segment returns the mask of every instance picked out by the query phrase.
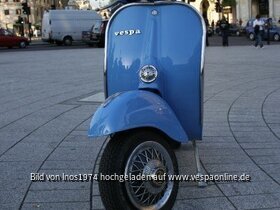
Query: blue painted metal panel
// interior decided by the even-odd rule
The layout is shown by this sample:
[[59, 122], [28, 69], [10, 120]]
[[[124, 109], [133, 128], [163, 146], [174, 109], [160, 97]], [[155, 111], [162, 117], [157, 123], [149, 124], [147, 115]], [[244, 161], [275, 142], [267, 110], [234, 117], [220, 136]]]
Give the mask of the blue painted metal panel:
[[[108, 96], [119, 92], [147, 88], [156, 89], [160, 92], [162, 99], [166, 101], [174, 112], [188, 136], [190, 140], [202, 138], [202, 119], [201, 68], [201, 62], [203, 46], [204, 23], [200, 15], [192, 8], [184, 4], [174, 3], [162, 3], [158, 2], [153, 4], [135, 4], [122, 8], [114, 15], [109, 24], [107, 35], [105, 69], [106, 77], [106, 87]], [[154, 65], [158, 70], [158, 77], [152, 84], [144, 84], [138, 77], [139, 69], [146, 65]], [[115, 35], [124, 30], [139, 30], [141, 33], [130, 35]], [[157, 16], [151, 13], [155, 10], [157, 11]]]
[[159, 129], [173, 139], [182, 142], [186, 142], [188, 138], [174, 113], [167, 103], [162, 98], [155, 94], [148, 91], [134, 90], [113, 95], [106, 100], [98, 109], [95, 113], [90, 124], [89, 136], [92, 137], [107, 135], [117, 132], [134, 128], [145, 127], [151, 127]]

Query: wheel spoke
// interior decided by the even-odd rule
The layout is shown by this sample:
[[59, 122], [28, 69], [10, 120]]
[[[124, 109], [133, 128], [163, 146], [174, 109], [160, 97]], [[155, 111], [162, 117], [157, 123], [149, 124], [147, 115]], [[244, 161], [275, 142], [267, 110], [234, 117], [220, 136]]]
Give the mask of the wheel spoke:
[[140, 189], [144, 189], [143, 188], [144, 183], [142, 182], [143, 183], [139, 186], [131, 186], [134, 188], [138, 187], [137, 188], [137, 190], [135, 192], [136, 195]]
[[[147, 141], [138, 145], [131, 154], [126, 165], [126, 173], [135, 175], [141, 174], [147, 176], [160, 173], [169, 173], [170, 171], [174, 172], [174, 167], [172, 163], [172, 160], [165, 147], [159, 143], [151, 141]], [[149, 207], [153, 208], [156, 204], [160, 209], [166, 203], [170, 196], [170, 192], [173, 190], [173, 186], [169, 187], [172, 183], [168, 182], [162, 182], [155, 180], [132, 180], [125, 183], [126, 188], [128, 196], [131, 202], [137, 209], [141, 209], [144, 207]]]
[[142, 195], [140, 200], [142, 201], [143, 204], [143, 199], [146, 194], [148, 193], [146, 188], [144, 188], [144, 193]]
[[154, 201], [157, 199], [158, 195], [159, 194], [156, 194], [150, 203], [150, 204], [154, 204]]
[[151, 148], [146, 151], [150, 154], [150, 159], [153, 160], [154, 159], [153, 156], [153, 149]]
[[147, 152], [147, 150], [144, 151], [146, 160], [148, 163], [150, 159], [149, 158]]
[[140, 168], [135, 164], [133, 164], [132, 167], [134, 168], [135, 166], [136, 170], [131, 170], [131, 172], [136, 171], [140, 171], [144, 170]]
[[136, 163], [141, 163], [143, 167], [146, 165], [142, 160], [140, 157], [138, 159], [140, 160], [135, 160]]
[[[152, 197], [153, 195], [149, 193], [149, 196], [144, 201], [141, 201], [146, 204], [147, 203], [147, 204], [150, 204], [150, 202], [149, 201], [151, 197]], [[147, 202], [148, 202], [148, 203]]]
[[156, 150], [155, 149], [156, 156], [159, 161], [160, 159], [160, 155], [158, 151]]

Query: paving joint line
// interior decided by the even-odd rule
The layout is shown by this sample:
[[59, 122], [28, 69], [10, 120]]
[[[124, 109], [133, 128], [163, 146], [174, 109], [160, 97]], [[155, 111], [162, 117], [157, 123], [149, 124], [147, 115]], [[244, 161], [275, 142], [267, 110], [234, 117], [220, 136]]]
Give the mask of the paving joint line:
[[[97, 162], [101, 157], [100, 155], [102, 154], [110, 138], [108, 135], [102, 144], [100, 149], [97, 155], [94, 165], [93, 169], [92, 174], [94, 174], [96, 169], [97, 163]], [[93, 195], [93, 184], [94, 180], [91, 180], [90, 189], [90, 210], [93, 210], [93, 204], [92, 206], [93, 199], [92, 201]]]
[[[269, 177], [277, 184], [280, 185], [280, 183], [275, 179], [261, 167], [256, 163], [256, 162], [247, 152], [241, 145], [239, 141], [237, 139], [235, 135], [233, 130], [232, 129], [231, 124], [229, 118], [230, 112], [233, 106], [241, 96], [250, 91], [258, 88], [259, 87], [254, 87], [254, 88], [247, 90], [241, 94], [233, 101], [228, 110], [227, 117], [228, 124], [233, 137], [237, 143], [240, 147], [241, 149], [255, 165], [256, 166]], [[277, 79], [279, 79], [278, 77]]]
[[76, 106], [74, 107], [73, 107], [61, 113], [55, 117], [42, 124], [27, 134], [18, 141], [11, 146], [5, 151], [0, 155], [0, 158], [4, 155], [11, 149], [16, 146], [16, 145], [22, 141], [27, 137], [29, 136], [36, 131], [45, 125], [61, 116], [69, 111], [71, 111], [79, 107], [80, 106]]
[[264, 105], [269, 96], [270, 96], [276, 92], [280, 90], [280, 87], [277, 88], [269, 93], [265, 98], [262, 104], [261, 111], [262, 116], [263, 120], [264, 121], [266, 125], [274, 136], [279, 140], [280, 140], [280, 138], [273, 130], [269, 125], [269, 123], [267, 123], [267, 122], [264, 115]]
[[[74, 126], [75, 127], [71, 130], [69, 132], [56, 146], [49, 154], [42, 163], [39, 167], [36, 172], [38, 173], [41, 169], [44, 164], [51, 155], [61, 144], [71, 133], [72, 132], [78, 127], [86, 121], [92, 116], [90, 115], [89, 117], [82, 121], [83, 122], [78, 123], [78, 125]], [[25, 194], [20, 204], [19, 210], [23, 209], [22, 208], [29, 191], [31, 187], [32, 183], [33, 182], [30, 182]], [[80, 106], [76, 106], [76, 107], [68, 111], [71, 111], [77, 108], [82, 107]]]

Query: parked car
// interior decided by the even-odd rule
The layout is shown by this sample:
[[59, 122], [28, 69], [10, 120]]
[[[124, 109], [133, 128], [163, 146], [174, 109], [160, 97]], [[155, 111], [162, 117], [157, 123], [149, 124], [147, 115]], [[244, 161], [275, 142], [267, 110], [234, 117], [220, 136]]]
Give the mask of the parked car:
[[[228, 32], [230, 36], [239, 36], [243, 34], [244, 32], [244, 28], [243, 28], [240, 26], [236, 24], [230, 24], [229, 26], [229, 30]], [[221, 35], [221, 32], [219, 27], [217, 27], [216, 30], [216, 34]]]
[[6, 47], [11, 48], [16, 46], [21, 48], [25, 48], [29, 43], [28, 39], [24, 37], [17, 36], [11, 32], [5, 29], [0, 28], [0, 47]]
[[243, 34], [244, 32], [244, 28], [243, 28], [240, 26], [236, 24], [230, 24], [230, 26], [229, 31], [230, 35], [234, 35], [239, 36]]
[[105, 34], [106, 28], [108, 21], [109, 20], [104, 20], [100, 21], [97, 21], [95, 25], [93, 25], [90, 31], [83, 31], [82, 34], [82, 41], [89, 45], [90, 46], [94, 46], [92, 45], [97, 44], [98, 47], [104, 47], [105, 43]]
[[[269, 31], [269, 38], [270, 40], [279, 41], [280, 39], [280, 27], [276, 24], [277, 23], [272, 21], [270, 22]], [[246, 27], [246, 33], [247, 37], [251, 40], [253, 40], [255, 39], [255, 35], [253, 25], [253, 23], [255, 19], [251, 19], [247, 22]], [[268, 38], [268, 18], [263, 18], [261, 19], [265, 22], [264, 31], [264, 36], [263, 38], [267, 40]]]

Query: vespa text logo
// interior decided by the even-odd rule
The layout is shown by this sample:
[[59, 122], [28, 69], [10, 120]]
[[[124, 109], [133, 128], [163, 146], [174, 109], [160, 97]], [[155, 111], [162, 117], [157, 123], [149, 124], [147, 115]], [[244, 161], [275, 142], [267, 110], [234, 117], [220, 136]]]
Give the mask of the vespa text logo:
[[116, 37], [117, 36], [121, 36], [128, 35], [129, 36], [134, 35], [141, 34], [141, 31], [138, 29], [134, 30], [126, 30], [115, 32]]

